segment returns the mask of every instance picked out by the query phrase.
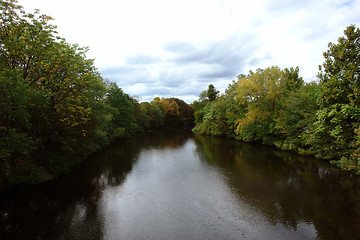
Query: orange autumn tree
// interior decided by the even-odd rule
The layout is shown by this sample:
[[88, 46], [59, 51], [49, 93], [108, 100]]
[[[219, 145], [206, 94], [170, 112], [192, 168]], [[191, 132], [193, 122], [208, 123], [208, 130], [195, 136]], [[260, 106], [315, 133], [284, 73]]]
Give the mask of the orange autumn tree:
[[179, 106], [174, 99], [166, 98], [162, 98], [156, 97], [151, 103], [158, 105], [161, 109], [162, 111], [165, 115], [165, 121], [166, 121], [178, 118], [180, 115], [180, 110]]

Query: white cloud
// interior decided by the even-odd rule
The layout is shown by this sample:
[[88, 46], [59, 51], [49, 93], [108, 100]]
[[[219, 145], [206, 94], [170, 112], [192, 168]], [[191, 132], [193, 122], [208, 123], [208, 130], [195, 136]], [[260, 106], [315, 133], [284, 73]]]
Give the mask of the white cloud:
[[306, 81], [315, 80], [319, 65], [323, 62], [322, 53], [327, 50], [328, 41], [334, 42], [341, 36], [346, 26], [353, 24], [360, 26], [360, 0], [320, 0], [316, 1], [276, 0], [256, 0], [247, 2], [235, 0], [185, 0], [179, 1], [157, 0], [150, 1], [142, 0], [105, 0], [99, 1], [71, 0], [20, 0], [19, 2], [28, 12], [35, 8], [55, 18], [54, 24], [58, 26], [59, 35], [69, 42], [91, 47], [87, 57], [95, 58], [95, 63], [101, 73], [111, 81], [116, 81], [129, 95], [136, 95], [143, 100], [151, 100], [154, 96], [177, 97], [190, 101], [196, 99], [201, 91], [207, 88], [208, 84], [213, 83], [215, 87], [223, 91], [235, 76], [260, 67], [264, 68], [275, 64], [281, 67], [300, 67], [300, 73]]

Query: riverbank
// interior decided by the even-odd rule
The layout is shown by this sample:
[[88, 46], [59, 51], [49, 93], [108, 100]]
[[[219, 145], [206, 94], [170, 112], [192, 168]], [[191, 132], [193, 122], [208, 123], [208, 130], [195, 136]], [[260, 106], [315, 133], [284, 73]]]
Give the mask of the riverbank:
[[343, 102], [335, 102], [329, 105], [326, 101], [324, 94], [325, 88], [325, 83], [318, 82], [305, 83], [299, 75], [299, 68], [282, 70], [278, 67], [270, 67], [265, 69], [259, 69], [255, 72], [250, 71], [249, 75], [239, 75], [238, 79], [228, 86], [224, 94], [212, 100], [204, 99], [194, 103], [196, 126], [193, 130], [198, 133], [219, 136], [229, 136], [245, 142], [260, 142], [264, 144], [273, 145], [281, 149], [293, 151], [305, 155], [310, 155], [330, 161], [346, 171], [360, 174], [360, 123], [359, 104]]
[[58, 35], [55, 25], [51, 25], [52, 18], [37, 11], [33, 13], [26, 13], [16, 0], [0, 1], [1, 23], [0, 96], [0, 190], [14, 186], [39, 182], [67, 172], [75, 165], [82, 162], [91, 154], [110, 144], [114, 139], [130, 136], [140, 131], [160, 127], [167, 122], [193, 118], [193, 107], [179, 98], [164, 98], [156, 97], [150, 102], [140, 102], [140, 100], [125, 93], [115, 82], [111, 82], [102, 77], [94, 64], [94, 60], [86, 57], [88, 48], [69, 43]]
[[109, 141], [104, 144], [100, 145], [96, 148], [92, 147], [87, 147], [85, 143], [82, 148], [79, 148], [77, 153], [73, 151], [70, 152], [57, 149], [49, 149], [37, 151], [30, 155], [26, 161], [19, 163], [18, 167], [9, 173], [9, 178], [4, 177], [5, 174], [0, 174], [0, 192], [7, 191], [14, 189], [20, 188], [53, 180], [72, 171], [73, 169], [86, 164], [86, 162], [91, 156], [104, 149], [114, 142], [122, 142], [132, 138], [136, 135], [145, 133], [149, 133], [161, 130], [161, 129], [166, 130], [181, 128], [189, 130], [194, 126], [193, 120], [189, 119], [185, 120], [167, 121], [159, 127], [155, 128], [142, 129], [126, 136], [120, 136]]

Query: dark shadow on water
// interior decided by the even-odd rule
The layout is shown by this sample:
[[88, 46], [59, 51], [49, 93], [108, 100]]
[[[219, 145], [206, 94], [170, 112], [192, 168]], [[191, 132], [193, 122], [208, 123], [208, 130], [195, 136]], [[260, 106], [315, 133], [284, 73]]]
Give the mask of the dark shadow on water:
[[107, 148], [92, 156], [83, 164], [74, 169], [71, 173], [49, 182], [7, 192], [0, 195], [0, 239], [103, 239], [103, 217], [99, 210], [99, 200], [104, 189], [110, 186], [117, 186], [121, 185], [137, 160], [138, 155], [142, 149], [153, 148], [176, 148], [182, 145], [192, 134], [189, 129], [179, 128], [166, 128], [150, 133], [141, 133], [129, 139], [120, 139]]
[[195, 135], [195, 140], [198, 153], [203, 161], [220, 169], [228, 180], [228, 183], [240, 200], [261, 211], [274, 225], [280, 223], [295, 231], [301, 221], [315, 226], [319, 239], [360, 239], [360, 200], [359, 177], [349, 176], [337, 168], [320, 160], [278, 150], [268, 146], [250, 144], [219, 138]]

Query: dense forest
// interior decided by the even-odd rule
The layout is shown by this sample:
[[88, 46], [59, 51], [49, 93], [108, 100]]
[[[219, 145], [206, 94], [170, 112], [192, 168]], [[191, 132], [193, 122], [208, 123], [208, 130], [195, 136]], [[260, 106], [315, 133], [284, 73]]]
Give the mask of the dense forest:
[[192, 106], [177, 98], [156, 98], [150, 102], [141, 102], [125, 93], [117, 85], [104, 79], [96, 69], [92, 60], [86, 58], [87, 49], [67, 42], [57, 35], [56, 27], [49, 23], [53, 18], [38, 12], [27, 14], [15, 0], [0, 1], [0, 161], [0, 190], [16, 185], [38, 182], [68, 171], [74, 165], [80, 162], [90, 154], [107, 145], [116, 138], [132, 135], [136, 132], [160, 127], [164, 124], [192, 120], [194, 112]]
[[281, 69], [275, 66], [264, 69], [258, 69], [254, 72], [250, 71], [247, 75], [241, 74], [232, 82], [220, 97], [214, 86], [210, 84], [208, 90], [201, 92], [199, 101], [194, 102], [196, 126], [193, 130], [198, 133], [230, 137], [244, 141], [255, 141], [275, 146], [284, 150], [291, 150], [303, 154], [313, 155], [320, 158], [328, 159], [333, 163], [346, 170], [360, 173], [360, 53], [360, 30], [353, 25], [349, 25], [344, 32], [344, 36], [339, 38], [337, 44], [329, 43], [329, 48], [324, 54], [325, 62], [319, 67], [318, 82], [305, 83], [299, 75], [299, 68]]

